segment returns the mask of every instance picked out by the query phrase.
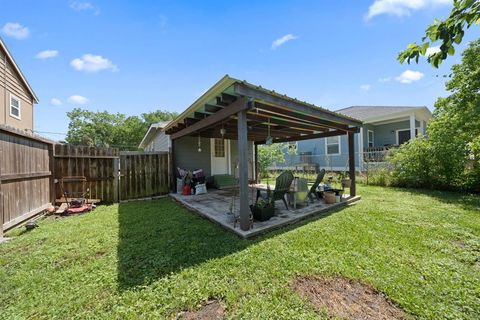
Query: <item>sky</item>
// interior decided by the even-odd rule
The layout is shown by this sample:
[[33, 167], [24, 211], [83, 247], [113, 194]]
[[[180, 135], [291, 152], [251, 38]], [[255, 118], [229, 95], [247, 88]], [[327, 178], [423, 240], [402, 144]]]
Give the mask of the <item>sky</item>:
[[35, 106], [34, 125], [36, 132], [61, 141], [68, 129], [67, 112], [76, 107], [135, 115], [160, 109], [181, 112], [225, 74], [333, 110], [354, 105], [393, 105], [426, 106], [432, 109], [437, 98], [445, 95], [443, 74], [447, 74], [452, 64], [460, 62], [460, 53], [469, 41], [479, 37], [479, 28], [469, 31], [454, 55], [435, 70], [423, 58], [419, 64], [401, 65], [396, 59], [397, 55], [409, 42], [420, 41], [426, 27], [436, 18], [446, 18], [451, 8], [452, 0], [395, 0], [281, 1], [275, 0], [253, 1], [187, 1], [175, 0], [153, 1], [140, 0], [134, 1], [0, 0], [0, 34], [41, 101]]

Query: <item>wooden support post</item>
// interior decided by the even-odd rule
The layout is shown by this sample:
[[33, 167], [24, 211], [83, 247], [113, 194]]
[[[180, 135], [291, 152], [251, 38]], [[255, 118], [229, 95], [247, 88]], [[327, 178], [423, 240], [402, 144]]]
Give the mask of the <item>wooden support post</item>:
[[170, 183], [170, 188], [173, 193], [175, 193], [177, 192], [176, 188], [176, 178], [175, 171], [176, 173], [175, 164], [175, 159], [174, 154], [175, 150], [174, 148], [176, 140], [172, 139], [171, 142], [171, 146], [169, 151], [170, 156], [169, 159], [170, 163], [169, 167], [170, 173], [170, 179], [169, 177]]
[[348, 145], [349, 167], [349, 176], [351, 181], [350, 192], [350, 196], [356, 196], [356, 187], [355, 166], [355, 156], [354, 137], [354, 133], [349, 131], [348, 136]]
[[248, 130], [247, 123], [247, 114], [246, 110], [242, 110], [237, 113], [238, 133], [238, 148], [239, 170], [239, 181], [240, 213], [240, 228], [245, 231], [250, 229], [250, 211], [248, 197], [249, 193], [248, 178], [248, 141], [247, 134]]
[[258, 169], [259, 171], [258, 160], [258, 145], [254, 143], [254, 166], [255, 178], [254, 176], [255, 183], [259, 183], [259, 174]]

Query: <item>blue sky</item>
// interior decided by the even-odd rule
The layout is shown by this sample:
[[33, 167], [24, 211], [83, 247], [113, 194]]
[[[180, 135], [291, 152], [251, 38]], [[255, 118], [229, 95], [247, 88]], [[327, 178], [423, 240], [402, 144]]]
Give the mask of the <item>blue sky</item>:
[[[40, 99], [40, 103], [35, 108], [35, 130], [42, 132], [66, 132], [68, 127], [66, 112], [77, 106], [95, 110], [136, 114], [161, 109], [181, 111], [225, 74], [248, 81], [333, 110], [352, 105], [425, 105], [432, 108], [437, 97], [445, 95], [443, 78], [435, 76], [447, 73], [451, 65], [459, 61], [459, 53], [471, 39], [479, 37], [478, 29], [471, 29], [456, 54], [436, 70], [423, 61], [418, 65], [400, 65], [396, 60], [397, 53], [409, 43], [420, 39], [426, 26], [435, 18], [446, 17], [451, 5], [449, 0], [286, 1], [99, 1], [45, 0], [41, 1], [1, 0], [0, 33]], [[59, 139], [63, 136], [43, 134]]]

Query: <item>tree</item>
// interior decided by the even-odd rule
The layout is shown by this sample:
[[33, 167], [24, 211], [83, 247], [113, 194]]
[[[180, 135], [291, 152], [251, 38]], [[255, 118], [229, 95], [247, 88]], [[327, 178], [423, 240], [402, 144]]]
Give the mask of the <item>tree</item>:
[[271, 145], [262, 145], [258, 147], [258, 161], [260, 168], [260, 174], [265, 178], [268, 174], [268, 167], [276, 163], [285, 164], [285, 154], [293, 155], [297, 153], [295, 148], [290, 148], [289, 144], [283, 143], [275, 143]]
[[140, 142], [151, 124], [157, 122], [173, 119], [177, 114], [173, 112], [163, 111], [158, 110], [150, 113], [143, 113], [140, 117], [136, 116], [129, 116], [119, 113], [112, 114], [106, 111], [101, 111], [95, 112], [78, 108], [66, 113], [70, 120], [66, 141], [71, 144], [82, 145], [105, 147], [116, 147], [122, 150], [136, 150]]
[[455, 52], [454, 44], [460, 44], [463, 38], [465, 30], [474, 25], [480, 24], [480, 0], [454, 0], [453, 7], [448, 17], [444, 20], [436, 20], [427, 28], [421, 44], [413, 43], [409, 44], [406, 50], [400, 52], [397, 59], [402, 63], [406, 61], [409, 63], [414, 60], [418, 63], [420, 56], [425, 56], [428, 48], [430, 48], [433, 42], [440, 41], [439, 51], [427, 56], [427, 61], [433, 66], [437, 68], [443, 60], [447, 59], [448, 55], [453, 55]]
[[394, 155], [393, 160], [395, 167], [394, 176], [400, 177], [402, 181], [424, 186], [429, 185], [435, 187], [456, 187], [472, 190], [479, 191], [480, 187], [480, 54], [480, 39], [472, 42], [462, 54], [462, 62], [451, 67], [452, 77], [446, 84], [446, 89], [452, 93], [447, 98], [439, 98], [435, 105], [434, 117], [428, 126], [428, 140], [423, 140], [419, 142], [413, 142], [401, 147], [399, 151]]

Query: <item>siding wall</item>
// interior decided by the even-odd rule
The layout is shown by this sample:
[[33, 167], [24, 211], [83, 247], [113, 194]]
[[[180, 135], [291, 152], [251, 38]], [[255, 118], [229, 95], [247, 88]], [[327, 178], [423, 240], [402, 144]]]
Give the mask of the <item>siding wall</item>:
[[[184, 169], [191, 170], [203, 168], [206, 176], [211, 176], [211, 143], [209, 138], [201, 138], [201, 146], [202, 152], [198, 152], [198, 137], [184, 137], [175, 141], [174, 149], [175, 165]], [[237, 140], [230, 140], [230, 150], [231, 154], [230, 156], [231, 174], [238, 176], [238, 169], [236, 169], [238, 158], [238, 144]], [[248, 158], [249, 160], [249, 178], [253, 178], [253, 166], [254, 161], [253, 152], [253, 142], [249, 142], [248, 148], [249, 152]]]
[[162, 130], [162, 132], [159, 132], [145, 148], [145, 151], [159, 151], [168, 152], [170, 148], [171, 145], [170, 140], [170, 136], [165, 134]]
[[211, 176], [211, 162], [210, 139], [206, 138], [201, 138], [201, 146], [202, 152], [198, 152], [198, 137], [183, 137], [174, 141], [174, 153], [175, 165], [184, 169], [191, 170], [198, 169], [200, 168], [204, 170], [206, 176]]
[[[382, 125], [377, 125], [373, 126], [375, 138], [374, 139], [375, 146], [383, 146], [396, 144], [396, 130], [405, 129], [409, 129], [410, 125], [409, 119], [405, 121], [400, 121]], [[416, 127], [420, 127], [420, 122], [416, 120]]]
[[[20, 77], [6, 57], [6, 53], [0, 49], [0, 124], [5, 124], [20, 129], [33, 129], [33, 105], [32, 101], [33, 99], [23, 83]], [[21, 120], [10, 116], [10, 94], [12, 94], [21, 100]]]
[[[319, 164], [320, 168], [335, 168], [343, 170], [346, 166], [348, 168], [348, 139], [346, 135], [342, 135], [340, 138], [340, 155], [326, 155], [326, 145], [325, 138], [316, 139], [301, 141], [298, 142], [297, 147], [297, 155], [292, 156], [287, 154], [285, 157], [287, 166], [293, 165], [300, 162], [300, 154], [303, 152], [311, 152], [312, 156], [313, 162]], [[355, 159], [356, 167], [358, 167], [360, 163], [360, 157], [358, 143], [359, 134], [355, 134], [354, 139], [354, 144], [356, 156]]]

